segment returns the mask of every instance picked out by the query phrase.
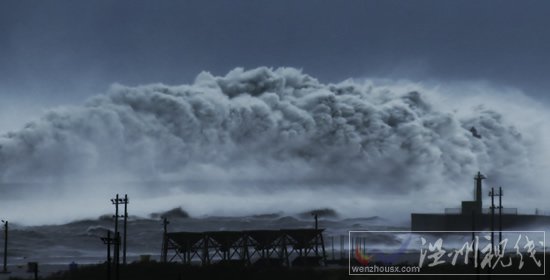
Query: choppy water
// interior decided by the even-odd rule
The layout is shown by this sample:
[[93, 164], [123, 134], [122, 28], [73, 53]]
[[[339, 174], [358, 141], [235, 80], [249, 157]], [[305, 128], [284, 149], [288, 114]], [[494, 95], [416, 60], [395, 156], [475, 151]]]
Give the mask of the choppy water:
[[[114, 229], [114, 220], [106, 215], [97, 219], [82, 220], [60, 225], [22, 226], [16, 224], [10, 225], [9, 246], [8, 252], [10, 264], [23, 264], [34, 261], [44, 264], [67, 264], [73, 261], [80, 263], [96, 263], [104, 261], [106, 252], [106, 247], [99, 238], [106, 236], [106, 231]], [[273, 229], [304, 228], [314, 228], [314, 219], [309, 215], [288, 215], [281, 213], [235, 217], [175, 217], [171, 217], [168, 231], [198, 231]], [[151, 255], [153, 259], [158, 258], [161, 250], [163, 225], [160, 218], [150, 218], [130, 217], [128, 223], [127, 248], [129, 261], [138, 260], [140, 255]], [[408, 230], [406, 225], [399, 225], [389, 226], [389, 221], [379, 217], [371, 217], [347, 219], [346, 218], [319, 218], [319, 227], [324, 228], [325, 242], [330, 249], [333, 235], [338, 250], [340, 236], [347, 236], [349, 230]], [[119, 220], [119, 229], [123, 223]]]

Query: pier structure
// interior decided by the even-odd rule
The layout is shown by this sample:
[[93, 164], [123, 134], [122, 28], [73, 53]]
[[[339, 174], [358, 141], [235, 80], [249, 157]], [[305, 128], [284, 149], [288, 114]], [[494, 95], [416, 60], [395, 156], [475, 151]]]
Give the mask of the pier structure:
[[219, 264], [260, 265], [307, 266], [326, 265], [326, 256], [323, 238], [323, 229], [281, 229], [278, 230], [217, 231], [199, 232], [164, 232], [162, 261], [173, 262], [181, 262], [187, 264], [197, 263], [201, 265]]

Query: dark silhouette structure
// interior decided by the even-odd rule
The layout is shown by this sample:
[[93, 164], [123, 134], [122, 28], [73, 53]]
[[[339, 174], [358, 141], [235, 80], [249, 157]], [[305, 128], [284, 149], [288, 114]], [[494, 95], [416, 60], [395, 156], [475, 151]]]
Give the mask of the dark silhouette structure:
[[27, 272], [32, 273], [33, 273], [34, 279], [34, 280], [38, 280], [39, 278], [38, 279], [39, 266], [38, 262], [30, 262], [27, 264], [28, 270], [27, 268]]
[[[118, 193], [115, 198], [111, 199], [112, 204], [115, 205], [115, 215], [113, 215], [114, 221], [114, 232], [115, 238], [120, 238], [120, 232], [118, 226], [118, 219], [123, 217], [123, 227], [124, 233], [122, 242], [120, 240], [114, 244], [114, 262], [117, 267], [120, 263], [120, 255], [121, 245], [122, 243], [123, 258], [123, 264], [126, 264], [126, 257], [127, 225], [127, 219], [128, 217], [127, 206], [129, 202], [127, 194], [125, 194], [124, 198], [120, 198]], [[124, 214], [119, 216], [119, 207], [120, 203], [124, 205]]]
[[[115, 205], [115, 215], [113, 215], [114, 221], [114, 237], [117, 238], [118, 234], [118, 226], [119, 210], [119, 204], [123, 201], [119, 198], [119, 194], [116, 194], [116, 197], [113, 199], [111, 199], [112, 204]], [[113, 252], [115, 266], [118, 266], [119, 262], [119, 255], [120, 251], [119, 248], [120, 248], [118, 240], [116, 241], [118, 242], [114, 242], [114, 254]]]
[[111, 278], [112, 273], [111, 270], [111, 245], [114, 245], [117, 241], [117, 239], [111, 237], [111, 232], [109, 231], [107, 231], [107, 236], [100, 239], [104, 242], [103, 243], [107, 245], [107, 258], [106, 262], [107, 272], [107, 280], [110, 280]]
[[127, 262], [126, 262], [127, 242], [127, 222], [128, 216], [127, 207], [129, 203], [128, 195], [126, 193], [125, 195], [122, 203], [124, 204], [124, 214], [123, 227], [124, 231], [123, 240], [123, 263], [125, 266]]
[[[165, 217], [163, 217], [163, 236], [161, 254], [161, 262], [167, 262], [167, 255], [169, 243], [167, 239], [167, 235], [168, 231], [167, 227], [169, 223], [168, 219]], [[172, 249], [174, 248], [169, 248]]]
[[[242, 265], [283, 265], [287, 267], [305, 265], [320, 265], [326, 263], [326, 256], [322, 233], [325, 229], [282, 229], [280, 230], [258, 230], [236, 231], [182, 232], [165, 233], [164, 237], [165, 243], [163, 247], [162, 261], [174, 262], [179, 260], [184, 263], [189, 264], [195, 261], [203, 265], [208, 265], [214, 263], [236, 263]], [[172, 251], [172, 256], [168, 259], [168, 252]]]
[[[112, 238], [109, 231], [106, 238], [100, 238], [107, 246], [107, 267], [109, 278], [110, 280], [111, 260], [110, 255], [111, 249], [111, 245], [113, 245], [113, 258], [112, 263], [114, 263], [115, 271], [115, 279], [119, 280], [120, 268], [120, 257], [121, 243], [123, 246], [123, 264], [126, 264], [126, 251], [127, 229], [127, 217], [128, 219], [127, 205], [129, 202], [127, 194], [125, 194], [124, 198], [120, 198], [118, 193], [115, 198], [111, 199], [111, 203], [115, 206], [115, 215], [113, 215], [114, 221], [114, 234]], [[121, 242], [121, 235], [118, 226], [118, 219], [123, 217], [123, 229], [124, 231], [123, 242]], [[119, 216], [119, 205], [124, 203], [124, 214]]]
[[503, 208], [502, 203], [502, 195], [503, 197], [502, 187], [499, 187], [499, 195], [498, 193], [499, 199], [499, 207], [498, 205], [499, 213], [499, 252], [501, 252], [502, 234], [502, 212]]
[[2, 224], [3, 222], [4, 232], [4, 247], [3, 264], [3, 268], [2, 273], [8, 273], [7, 266], [7, 259], [8, 241], [8, 221], [1, 220]]
[[[499, 187], [499, 192], [497, 193], [496, 194], [494, 188], [491, 188], [491, 192], [490, 190], [489, 195], [491, 198], [491, 204], [490, 208], [491, 212], [491, 238], [492, 246], [493, 250], [495, 248], [494, 243], [495, 237], [494, 239], [495, 225], [495, 209], [499, 209], [499, 251], [500, 249], [500, 243], [502, 240], [502, 189], [503, 188]], [[494, 201], [494, 197], [496, 196], [500, 197], [499, 198], [499, 207], [495, 206]]]
[[[495, 226], [494, 209], [499, 208], [499, 229], [514, 227], [515, 228], [532, 224], [541, 224], [550, 225], [550, 216], [534, 214], [518, 214], [517, 208], [502, 208], [502, 188], [500, 188], [499, 193], [495, 195], [494, 191], [489, 192], [492, 199], [492, 206], [486, 209], [483, 207], [482, 194], [482, 181], [487, 178], [479, 172], [474, 177], [474, 201], [462, 201], [462, 208], [449, 208], [445, 209], [445, 213], [439, 214], [411, 213], [411, 230], [416, 231], [466, 231], [474, 228], [477, 230], [486, 230], [490, 229], [494, 231]], [[494, 196], [499, 196], [499, 207], [494, 206]], [[500, 240], [502, 236], [500, 233]]]

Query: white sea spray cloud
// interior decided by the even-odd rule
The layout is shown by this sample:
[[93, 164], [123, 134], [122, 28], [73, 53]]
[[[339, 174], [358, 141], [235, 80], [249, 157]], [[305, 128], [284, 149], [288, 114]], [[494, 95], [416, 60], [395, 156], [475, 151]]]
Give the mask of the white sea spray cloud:
[[[533, 182], [533, 174], [542, 174], [545, 133], [536, 135], [547, 128], [523, 125], [524, 120], [511, 119], [499, 104], [474, 104], [465, 96], [455, 96], [456, 104], [442, 104], [447, 89], [430, 87], [419, 84], [347, 80], [337, 84], [324, 84], [294, 68], [261, 68], [246, 71], [238, 67], [221, 78], [205, 72], [198, 75], [193, 84], [176, 86], [158, 84], [133, 87], [114, 85], [107, 94], [92, 97], [85, 105], [54, 109], [22, 129], [0, 136], [0, 178], [5, 192], [11, 182], [62, 182], [93, 178], [119, 178], [150, 181], [182, 180], [186, 185], [215, 185], [219, 189], [228, 188], [237, 191], [245, 185], [259, 192], [270, 192], [295, 188], [338, 188], [410, 193], [415, 192], [423, 193], [447, 186], [463, 185], [478, 169], [487, 174], [514, 177], [510, 182]], [[469, 130], [474, 126], [481, 138], [475, 137]], [[494, 102], [514, 103], [496, 98]], [[537, 114], [541, 109], [529, 108]], [[162, 183], [153, 188], [163, 188]]]

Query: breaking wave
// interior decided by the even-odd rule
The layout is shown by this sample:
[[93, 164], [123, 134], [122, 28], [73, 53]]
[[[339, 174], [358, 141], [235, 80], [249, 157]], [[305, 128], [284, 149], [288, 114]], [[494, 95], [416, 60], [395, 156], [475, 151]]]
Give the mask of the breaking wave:
[[[414, 83], [382, 83], [348, 80], [335, 84], [325, 84], [294, 68], [261, 68], [246, 71], [238, 67], [221, 78], [203, 71], [190, 85], [171, 86], [160, 84], [130, 87], [115, 84], [106, 94], [93, 97], [83, 105], [53, 109], [37, 120], [16, 131], [0, 136], [0, 179], [4, 190], [9, 182], [53, 182], [106, 177], [134, 181], [177, 181], [186, 186], [214, 183], [222, 188], [233, 186], [267, 192], [288, 188], [303, 188], [334, 187], [405, 191], [420, 190], [429, 186], [443, 186], [458, 182], [469, 182], [465, 179], [480, 170], [487, 174], [508, 174], [527, 179], [531, 173], [525, 173], [537, 163], [537, 140], [530, 130], [518, 126], [497, 108], [478, 104], [457, 108], [448, 102], [441, 104], [443, 92]], [[162, 189], [162, 183], [154, 186]]]

